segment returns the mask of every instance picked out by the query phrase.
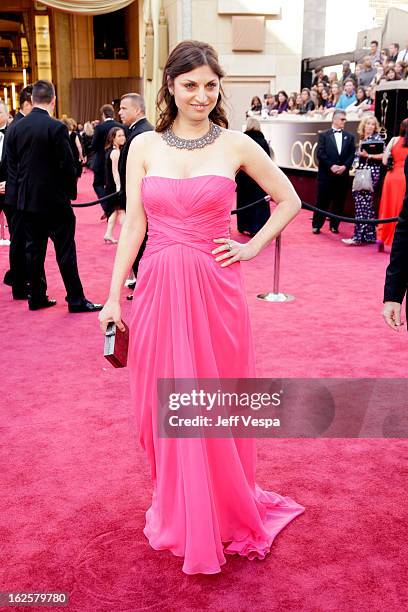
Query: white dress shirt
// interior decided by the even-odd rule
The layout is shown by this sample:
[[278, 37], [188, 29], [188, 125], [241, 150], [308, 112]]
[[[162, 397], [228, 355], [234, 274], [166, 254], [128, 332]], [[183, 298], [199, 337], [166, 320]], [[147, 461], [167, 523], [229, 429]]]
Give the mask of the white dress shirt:
[[343, 135], [341, 131], [339, 132], [334, 132], [334, 135], [336, 143], [337, 149], [340, 156], [342, 148], [342, 143]]
[[[3, 132], [0, 132], [0, 161], [2, 158], [2, 154], [3, 150], [4, 140], [5, 136]], [[2, 129], [6, 128], [7, 123], [2, 126], [0, 126], [0, 129]]]
[[406, 49], [403, 49], [399, 52], [397, 57], [397, 61], [407, 61], [408, 63], [408, 48], [404, 48]]

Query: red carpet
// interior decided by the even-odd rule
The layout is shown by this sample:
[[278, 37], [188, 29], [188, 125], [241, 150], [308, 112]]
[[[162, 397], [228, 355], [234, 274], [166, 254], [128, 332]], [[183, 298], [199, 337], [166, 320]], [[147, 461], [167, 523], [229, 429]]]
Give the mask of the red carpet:
[[[1, 591], [63, 591], [70, 594], [69, 611], [206, 610], [380, 611], [408, 609], [406, 546], [407, 538], [407, 440], [394, 439], [288, 439], [259, 441], [258, 480], [262, 486], [292, 497], [307, 510], [278, 536], [266, 561], [257, 562], [229, 556], [221, 574], [210, 576], [185, 576], [181, 571], [182, 559], [151, 549], [142, 533], [144, 513], [150, 503], [151, 487], [144, 455], [136, 443], [133, 410], [128, 398], [127, 371], [114, 370], [101, 356], [103, 340], [95, 314], [67, 314], [64, 290], [50, 245], [47, 261], [48, 295], [59, 300], [56, 308], [30, 313], [25, 302], [13, 302], [8, 286], [1, 286], [0, 300], [2, 316], [1, 453]], [[384, 273], [389, 257], [371, 248], [346, 248], [339, 239], [350, 234], [348, 227], [337, 237], [326, 231], [319, 236], [311, 235], [309, 213], [303, 212], [284, 234], [281, 273], [281, 290], [294, 294], [297, 300], [288, 304], [267, 304], [255, 299], [256, 293], [272, 290], [273, 246], [244, 267], [255, 337], [259, 377], [406, 377], [408, 359], [408, 334], [388, 331], [380, 316]], [[104, 224], [99, 221], [100, 207], [77, 210], [77, 241], [80, 272], [88, 299], [102, 302], [107, 295], [115, 247], [103, 244]], [[93, 199], [89, 174], [81, 182], [81, 200]], [[7, 248], [0, 247], [1, 278], [6, 267]]]

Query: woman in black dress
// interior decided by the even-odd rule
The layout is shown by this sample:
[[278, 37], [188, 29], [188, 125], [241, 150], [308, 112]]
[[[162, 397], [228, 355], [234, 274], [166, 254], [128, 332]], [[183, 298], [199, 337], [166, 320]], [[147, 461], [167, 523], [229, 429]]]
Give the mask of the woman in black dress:
[[84, 129], [82, 133], [80, 138], [83, 152], [87, 168], [92, 168], [93, 155], [94, 155], [92, 148], [92, 143], [94, 130], [93, 129], [91, 122], [87, 121], [84, 125]]
[[75, 120], [71, 118], [64, 118], [62, 121], [68, 128], [70, 144], [75, 164], [75, 171], [77, 179], [81, 177], [82, 171], [82, 165], [84, 158], [82, 148], [79, 138], [77, 130], [77, 124]]
[[[239, 232], [253, 237], [264, 225], [270, 216], [270, 205], [266, 202], [257, 205], [241, 212], [237, 212], [237, 224]], [[259, 186], [256, 182], [243, 171], [239, 171], [236, 176], [237, 190], [237, 209], [268, 195]], [[260, 124], [258, 120], [252, 116], [247, 119], [245, 134], [257, 142], [269, 156], [271, 156], [269, 146], [261, 131]]]
[[[115, 194], [119, 192], [121, 188], [118, 167], [118, 163], [121, 149], [125, 143], [126, 137], [124, 129], [116, 126], [109, 131], [106, 141], [105, 148], [105, 191], [106, 195]], [[121, 198], [115, 196], [108, 200], [108, 206], [106, 214], [108, 219], [107, 224], [107, 229], [104, 238], [105, 243], [115, 244], [119, 241], [113, 237], [113, 231], [118, 220], [121, 226], [124, 220], [125, 212]]]

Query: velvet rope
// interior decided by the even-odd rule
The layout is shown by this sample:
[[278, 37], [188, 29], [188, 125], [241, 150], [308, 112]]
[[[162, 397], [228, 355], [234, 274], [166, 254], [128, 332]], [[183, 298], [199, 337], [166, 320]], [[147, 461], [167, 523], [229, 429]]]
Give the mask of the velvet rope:
[[[368, 219], [354, 218], [337, 215], [318, 208], [306, 202], [302, 201], [302, 208], [309, 210], [318, 212], [330, 218], [336, 219], [343, 222], [356, 224], [359, 223], [373, 225], [395, 222], [399, 222], [399, 217], [395, 217], [383, 219]], [[115, 196], [122, 194], [122, 192], [117, 192], [90, 202], [74, 204], [71, 204], [72, 207], [89, 207], [97, 204], [102, 201], [105, 201]], [[263, 198], [231, 211], [231, 214], [238, 214], [243, 211], [261, 203], [269, 202], [272, 197], [267, 195]]]

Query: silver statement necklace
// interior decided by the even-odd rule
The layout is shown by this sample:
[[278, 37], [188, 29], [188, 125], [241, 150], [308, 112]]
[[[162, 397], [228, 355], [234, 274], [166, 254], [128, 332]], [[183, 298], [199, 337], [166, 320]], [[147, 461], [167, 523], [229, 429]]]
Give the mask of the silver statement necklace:
[[193, 139], [184, 139], [177, 136], [172, 129], [173, 124], [161, 133], [162, 137], [168, 145], [180, 149], [186, 149], [191, 150], [201, 148], [213, 143], [221, 134], [221, 127], [210, 121], [210, 126], [208, 132], [199, 138]]

